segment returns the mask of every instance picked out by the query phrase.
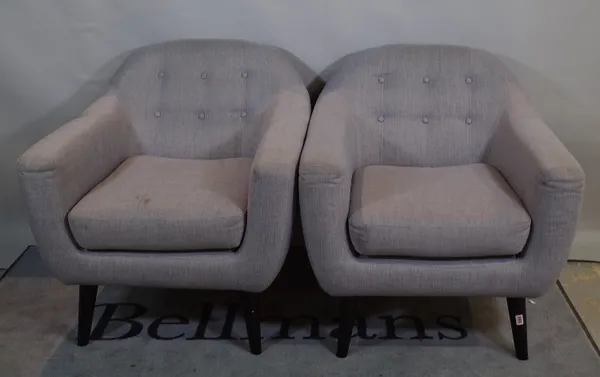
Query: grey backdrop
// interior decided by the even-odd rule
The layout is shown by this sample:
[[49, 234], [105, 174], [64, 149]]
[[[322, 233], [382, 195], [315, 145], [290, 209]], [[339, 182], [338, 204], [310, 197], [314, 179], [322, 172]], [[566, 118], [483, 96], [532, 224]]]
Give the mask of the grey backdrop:
[[582, 218], [571, 256], [575, 259], [600, 259], [600, 170], [593, 165], [600, 157], [600, 28], [597, 22], [600, 6], [598, 0], [506, 0], [501, 2], [490, 0], [302, 0], [203, 0], [127, 0], [6, 0], [0, 4], [0, 268], [8, 266], [27, 244], [33, 243], [18, 190], [14, 160], [31, 144], [77, 114], [101, 91], [125, 54], [136, 47], [166, 40], [186, 38], [239, 38], [272, 44], [288, 49], [318, 74], [343, 55], [360, 49], [388, 43], [449, 43], [484, 48], [499, 55], [516, 74], [547, 122], [580, 162], [587, 174], [587, 189]]

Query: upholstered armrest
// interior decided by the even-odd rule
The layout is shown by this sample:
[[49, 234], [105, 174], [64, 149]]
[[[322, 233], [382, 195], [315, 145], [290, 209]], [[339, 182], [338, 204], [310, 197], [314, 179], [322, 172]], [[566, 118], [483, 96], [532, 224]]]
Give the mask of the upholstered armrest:
[[138, 147], [129, 121], [124, 109], [120, 106], [116, 95], [107, 94], [96, 101], [78, 118], [64, 125], [34, 145], [21, 156], [18, 161], [22, 184], [29, 210], [32, 229], [42, 253], [51, 264], [53, 259], [60, 256], [49, 257], [50, 251], [63, 252], [72, 246], [70, 237], [65, 225], [65, 217], [70, 209], [92, 188], [114, 170], [124, 159], [136, 153]]
[[[306, 89], [302, 86], [295, 90], [286, 91], [278, 94], [263, 116], [263, 135], [254, 157], [252, 165], [249, 192], [248, 219], [242, 249], [249, 263], [264, 264], [265, 251], [269, 253], [270, 267], [273, 271], [279, 271], [288, 249], [291, 235], [297, 165], [302, 148], [310, 115], [310, 101]], [[273, 272], [273, 279], [277, 272]]]
[[311, 264], [320, 282], [341, 279], [341, 277], [332, 275], [332, 271], [338, 271], [336, 265], [349, 256], [346, 251], [350, 248], [346, 231], [346, 227], [350, 203], [352, 176], [358, 162], [358, 154], [354, 137], [355, 128], [353, 111], [344, 99], [335, 91], [321, 96], [312, 117], [299, 168], [299, 195], [303, 233]]
[[353, 134], [354, 129], [352, 125], [353, 113], [345, 100], [335, 93], [324, 95], [317, 105], [313, 115], [301, 161], [299, 172], [301, 180], [308, 183], [338, 183], [344, 180], [351, 181], [356, 161]]
[[94, 169], [93, 174], [101, 174], [114, 168], [116, 164], [122, 161], [123, 157], [131, 152], [134, 144], [132, 130], [127, 115], [119, 103], [115, 94], [108, 94], [97, 100], [85, 110], [82, 116], [64, 125], [29, 148], [18, 160], [20, 172], [43, 172], [61, 169], [65, 170], [78, 165], [82, 171]]
[[294, 91], [286, 91], [279, 94], [263, 116], [263, 135], [254, 157], [252, 167], [254, 176], [274, 175], [294, 179], [299, 158], [302, 148], [310, 115], [310, 101], [306, 89], [302, 87]]
[[584, 188], [584, 174], [579, 164], [537, 114], [531, 106], [522, 90], [515, 84], [509, 84], [509, 103], [491, 143], [487, 162], [495, 167], [502, 173], [524, 204], [532, 219], [532, 234], [524, 257], [536, 259], [539, 263], [536, 268], [548, 275], [548, 279], [555, 279], [567, 258], [577, 225]]

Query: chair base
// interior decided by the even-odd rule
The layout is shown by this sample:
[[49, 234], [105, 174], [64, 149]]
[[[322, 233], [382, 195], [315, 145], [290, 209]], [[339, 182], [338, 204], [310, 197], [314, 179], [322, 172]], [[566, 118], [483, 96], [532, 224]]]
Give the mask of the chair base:
[[78, 327], [77, 346], [85, 346], [89, 344], [94, 310], [96, 301], [98, 286], [96, 285], [81, 285], [79, 288], [79, 302]]
[[258, 315], [259, 294], [255, 293], [243, 293], [242, 298], [244, 315], [249, 343], [250, 351], [253, 355], [258, 355], [262, 353], [261, 344], [261, 332], [260, 321]]
[[[508, 297], [507, 301], [516, 357], [520, 360], [528, 360], [527, 326], [526, 325], [526, 298], [512, 298]], [[340, 323], [338, 331], [338, 339], [336, 356], [339, 358], [344, 358], [348, 355], [351, 338], [355, 320], [354, 306], [352, 302], [354, 298], [348, 297], [342, 297], [340, 303]]]
[[340, 358], [344, 358], [348, 355], [351, 338], [355, 320], [354, 304], [352, 298], [345, 297], [340, 300], [340, 323], [338, 331], [338, 340], [336, 356]]
[[[98, 285], [79, 285], [79, 305], [78, 324], [77, 345], [82, 347], [89, 344], [92, 327], [93, 317], [97, 294], [98, 289]], [[251, 353], [255, 355], [260, 355], [262, 350], [261, 343], [261, 333], [260, 322], [258, 314], [259, 293], [241, 292], [241, 298], [248, 336], [249, 344]]]
[[516, 357], [520, 360], [527, 360], [528, 358], [527, 324], [526, 317], [526, 298], [512, 298], [508, 297], [507, 301], [514, 344]]

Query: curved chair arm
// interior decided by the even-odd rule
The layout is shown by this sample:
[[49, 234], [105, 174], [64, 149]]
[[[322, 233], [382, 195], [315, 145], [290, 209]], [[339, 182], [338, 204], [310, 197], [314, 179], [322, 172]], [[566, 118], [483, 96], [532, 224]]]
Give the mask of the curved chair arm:
[[332, 267], [338, 263], [340, 254], [346, 259], [349, 247], [346, 231], [346, 224], [350, 201], [352, 178], [358, 159], [355, 139], [354, 116], [353, 111], [340, 94], [331, 91], [320, 99], [313, 114], [299, 168], [301, 217], [307, 250], [315, 273], [321, 283], [335, 281], [335, 277], [331, 276]]
[[546, 290], [558, 276], [567, 259], [578, 221], [583, 194], [585, 177], [580, 165], [537, 114], [518, 85], [511, 83], [509, 87], [509, 103], [496, 132], [491, 141], [488, 157], [486, 162], [494, 166], [502, 173], [524, 204], [532, 219], [532, 231], [524, 256], [531, 279], [535, 279], [542, 292]]
[[126, 158], [138, 152], [132, 127], [124, 110], [120, 105], [116, 95], [109, 93], [96, 101], [78, 118], [64, 125], [34, 145], [19, 158], [18, 163], [21, 180], [29, 211], [30, 223], [42, 256], [59, 278], [68, 274], [69, 265], [63, 255], [73, 249], [74, 244], [66, 224], [66, 215], [70, 210], [89, 190], [106, 177]]
[[357, 152], [354, 146], [355, 137], [353, 124], [354, 118], [353, 111], [341, 95], [333, 92], [324, 95], [317, 104], [311, 122], [300, 165], [300, 177], [304, 182], [339, 183], [344, 180], [351, 179], [356, 166], [357, 158]]
[[244, 270], [251, 274], [259, 275], [247, 280], [254, 283], [247, 290], [258, 291], [266, 289], [278, 274], [287, 254], [291, 237], [297, 167], [310, 116], [310, 100], [307, 92], [303, 85], [295, 90], [290, 90], [280, 93], [266, 111], [263, 120], [264, 133], [253, 160], [250, 177], [248, 213], [245, 235], [239, 252], [245, 264]]

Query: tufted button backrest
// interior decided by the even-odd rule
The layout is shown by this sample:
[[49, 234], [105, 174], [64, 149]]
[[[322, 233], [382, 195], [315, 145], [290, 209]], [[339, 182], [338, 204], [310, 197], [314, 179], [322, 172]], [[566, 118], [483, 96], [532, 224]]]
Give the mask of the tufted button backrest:
[[227, 40], [189, 40], [165, 43], [141, 48], [129, 56], [113, 80], [113, 84], [119, 97], [126, 105], [144, 154], [181, 158], [208, 158], [252, 157], [261, 138], [262, 130], [262, 117], [277, 94], [303, 85], [301, 80], [286, 52], [280, 49], [248, 42]]
[[340, 67], [329, 81], [323, 95], [334, 93], [342, 95], [355, 111], [359, 121], [356, 127], [356, 146], [363, 164], [379, 164], [421, 166], [442, 166], [466, 164], [481, 161], [489, 141], [507, 101], [507, 82], [512, 79], [510, 73], [498, 59], [489, 53], [464, 47], [425, 45], [388, 45], [351, 54], [338, 63]]

